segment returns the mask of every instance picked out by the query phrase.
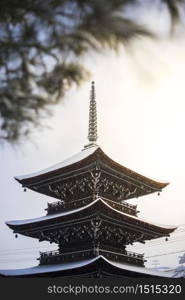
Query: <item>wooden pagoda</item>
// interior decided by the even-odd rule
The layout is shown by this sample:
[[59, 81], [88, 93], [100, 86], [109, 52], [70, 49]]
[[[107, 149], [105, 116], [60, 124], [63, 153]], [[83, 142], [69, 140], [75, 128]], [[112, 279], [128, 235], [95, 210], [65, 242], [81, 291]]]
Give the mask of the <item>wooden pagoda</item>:
[[[139, 218], [136, 205], [129, 204], [127, 200], [153, 193], [159, 193], [169, 183], [161, 183], [143, 176], [117, 163], [107, 156], [97, 144], [97, 117], [94, 82], [93, 81], [90, 94], [89, 126], [88, 143], [80, 153], [60, 163], [40, 172], [15, 178], [23, 187], [57, 199], [56, 203], [48, 203], [47, 214], [42, 217], [18, 221], [9, 221], [5, 223], [12, 229], [14, 233], [38, 239], [40, 241], [47, 241], [58, 244], [58, 250], [40, 253], [39, 263], [37, 267], [12, 272], [11, 276], [90, 276], [155, 277], [163, 277], [158, 273], [153, 273], [145, 268], [143, 255], [127, 251], [126, 246], [138, 242], [145, 243], [145, 241], [167, 236], [176, 229], [171, 226], [159, 226]], [[11, 273], [4, 272], [7, 277]]]

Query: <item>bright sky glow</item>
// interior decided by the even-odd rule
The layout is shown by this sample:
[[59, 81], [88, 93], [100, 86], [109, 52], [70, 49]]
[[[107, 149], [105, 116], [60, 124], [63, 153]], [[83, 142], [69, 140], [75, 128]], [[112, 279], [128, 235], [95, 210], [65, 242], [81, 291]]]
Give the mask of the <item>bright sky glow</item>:
[[[98, 55], [92, 53], [85, 59], [87, 67], [92, 71], [92, 78], [96, 83], [96, 89], [98, 113], [98, 126], [99, 144], [102, 148], [111, 158], [127, 167], [146, 176], [170, 183], [159, 196], [155, 194], [148, 196], [142, 197], [137, 200], [138, 208], [141, 212], [139, 216], [153, 222], [157, 222], [162, 224], [181, 225], [185, 223], [185, 140], [184, 136], [185, 128], [185, 35], [169, 40], [165, 38], [158, 40], [154, 40], [143, 38], [132, 42], [128, 49], [120, 49], [119, 55], [110, 52]], [[38, 217], [45, 214], [44, 209], [47, 205], [47, 201], [52, 200], [45, 196], [29, 191], [23, 194], [22, 187], [12, 178], [15, 176], [39, 171], [63, 160], [80, 151], [87, 142], [89, 91], [91, 83], [85, 83], [80, 89], [73, 88], [68, 95], [63, 103], [54, 108], [54, 116], [43, 122], [52, 128], [41, 132], [34, 131], [32, 136], [35, 146], [27, 140], [15, 151], [8, 146], [1, 150], [0, 156], [1, 164], [1, 179], [0, 183], [1, 193], [0, 209], [2, 213], [0, 219], [1, 223], [0, 268], [27, 267], [38, 263], [32, 259], [40, 249], [48, 250], [47, 242], [40, 244], [35, 240], [24, 237], [14, 238], [12, 233], [3, 222], [10, 220]], [[164, 242], [164, 247], [157, 241], [155, 247], [145, 247], [146, 256], [175, 251], [185, 251], [185, 231], [181, 230], [177, 235], [179, 242]], [[162, 265], [169, 266], [176, 265], [179, 254], [169, 256], [157, 257]], [[15, 257], [11, 251], [27, 247], [25, 251], [15, 251]], [[143, 253], [144, 246], [138, 244], [138, 248]], [[6, 259], [9, 250], [11, 259]], [[147, 265], [152, 266], [152, 257]], [[17, 253], [22, 253], [22, 260]], [[32, 252], [28, 248], [35, 248]], [[6, 258], [2, 257], [6, 254]]]

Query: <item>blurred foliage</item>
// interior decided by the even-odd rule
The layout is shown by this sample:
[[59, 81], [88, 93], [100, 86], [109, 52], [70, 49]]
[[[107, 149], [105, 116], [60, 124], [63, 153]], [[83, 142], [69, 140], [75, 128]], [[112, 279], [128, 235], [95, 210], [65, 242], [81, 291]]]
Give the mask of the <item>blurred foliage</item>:
[[[129, 20], [124, 12], [128, 5], [136, 5], [137, 0], [43, 0], [1, 0], [0, 11], [0, 129], [1, 127], [0, 139], [11, 141], [17, 141], [20, 136], [28, 134], [32, 125], [39, 125], [42, 113], [47, 111], [48, 105], [55, 104], [64, 97], [68, 89], [74, 84], [78, 85], [84, 80], [89, 79], [89, 73], [82, 64], [79, 63], [79, 58], [90, 50], [99, 51], [106, 48], [117, 49], [119, 44], [127, 42], [132, 38], [138, 35], [145, 35], [149, 34], [146, 29], [142, 28], [135, 20]], [[184, 0], [160, 0], [166, 3], [171, 14], [173, 22], [179, 18], [179, 6]]]
[[181, 15], [182, 10], [184, 14], [185, 2], [185, 0], [161, 0], [167, 7], [169, 11], [171, 18], [171, 32], [173, 33], [175, 26], [179, 21], [180, 19], [184, 17], [184, 16]]

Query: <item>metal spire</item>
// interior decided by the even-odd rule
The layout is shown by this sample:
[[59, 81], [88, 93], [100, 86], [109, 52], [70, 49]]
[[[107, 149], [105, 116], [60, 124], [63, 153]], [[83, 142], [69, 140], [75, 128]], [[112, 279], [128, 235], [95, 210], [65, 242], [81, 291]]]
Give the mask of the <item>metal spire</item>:
[[91, 145], [92, 144], [96, 143], [98, 137], [97, 134], [97, 113], [95, 96], [95, 83], [93, 80], [92, 82], [90, 94], [90, 98], [89, 115], [89, 122], [88, 135], [88, 139]]

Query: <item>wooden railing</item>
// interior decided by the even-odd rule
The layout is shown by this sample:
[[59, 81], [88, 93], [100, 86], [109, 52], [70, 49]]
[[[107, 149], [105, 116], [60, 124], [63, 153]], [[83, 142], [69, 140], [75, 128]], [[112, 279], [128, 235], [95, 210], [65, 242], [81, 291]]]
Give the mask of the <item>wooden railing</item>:
[[[82, 207], [92, 202], [92, 196], [85, 198], [74, 201], [67, 202], [61, 201], [57, 201], [52, 203], [48, 203], [47, 212], [48, 215], [63, 212], [72, 209], [74, 209]], [[126, 202], [122, 203], [116, 202], [106, 198], [103, 197], [99, 197], [107, 203], [112, 207], [122, 212], [132, 215], [137, 216], [138, 210], [137, 212], [137, 207], [136, 205], [132, 205]]]
[[135, 253], [134, 252], [126, 251], [123, 253], [112, 251], [105, 249], [97, 248], [93, 248], [95, 249], [85, 249], [83, 250], [64, 253], [61, 253], [59, 250], [46, 252], [42, 252], [41, 251], [39, 261], [40, 259], [40, 265], [55, 264], [65, 262], [65, 263], [74, 261], [78, 261], [90, 258], [96, 257], [100, 255], [101, 255], [108, 259], [122, 263], [128, 263], [141, 266], [144, 266], [144, 255]]
[[67, 202], [61, 201], [57, 201], [52, 203], [48, 203], [47, 212], [48, 216], [50, 214], [52, 214], [65, 211], [72, 209], [74, 209], [82, 207], [85, 205], [90, 204], [88, 203], [92, 202], [92, 197], [88, 197], [79, 200]]

